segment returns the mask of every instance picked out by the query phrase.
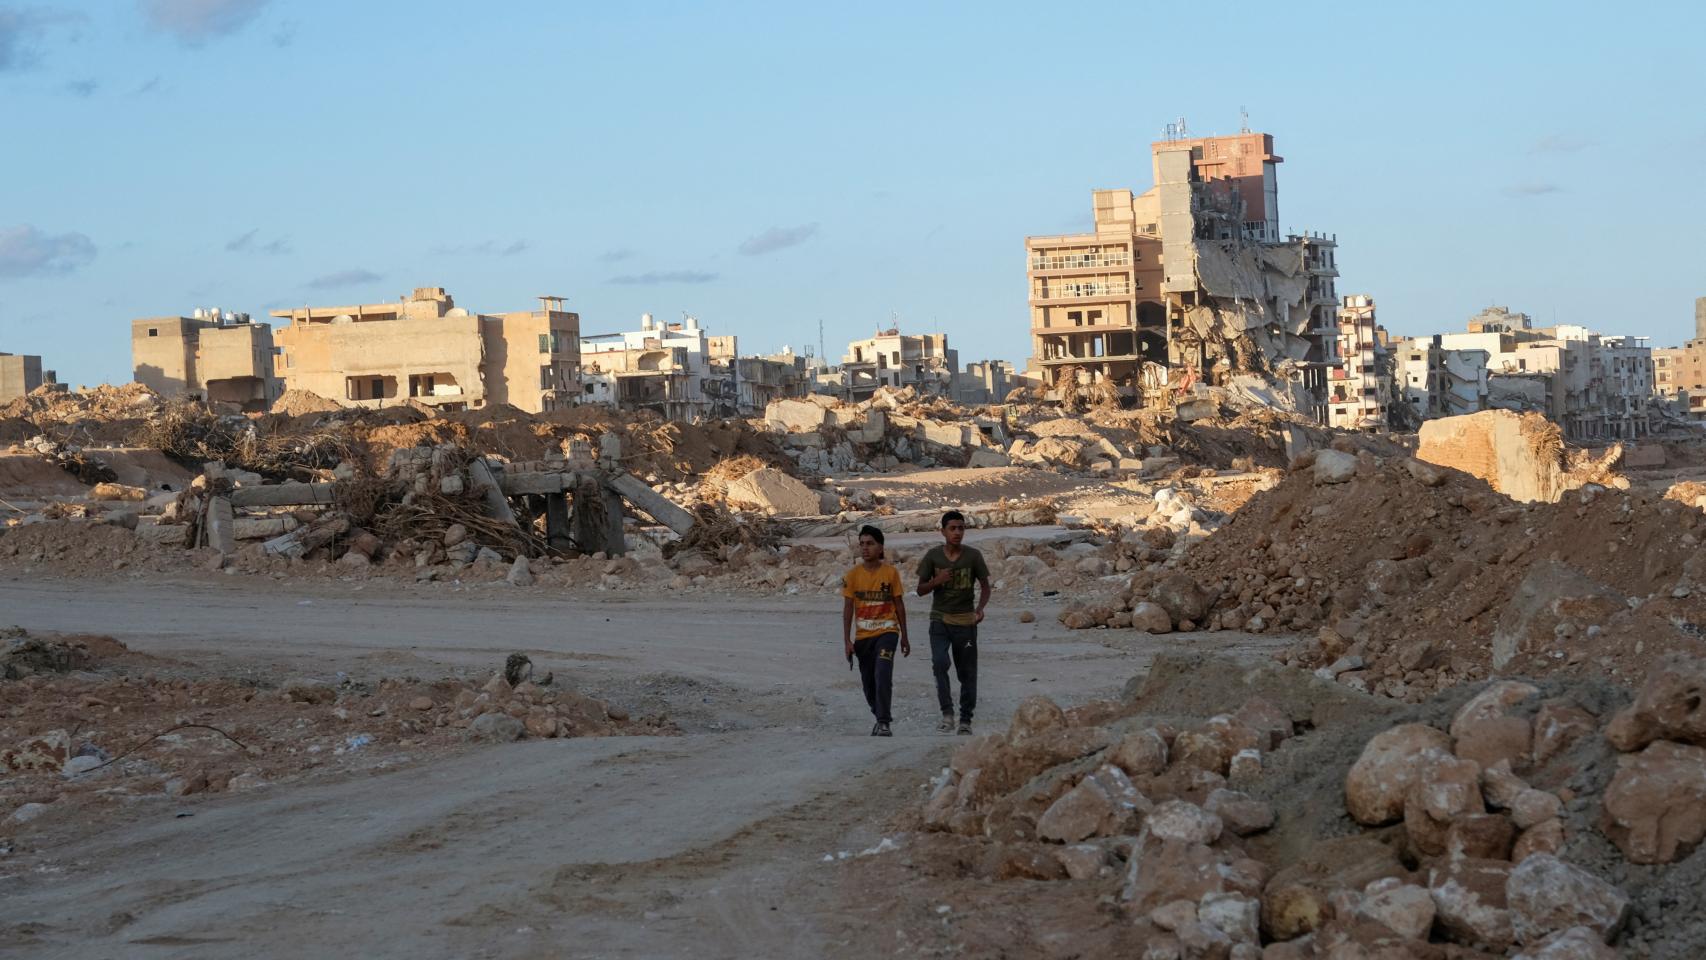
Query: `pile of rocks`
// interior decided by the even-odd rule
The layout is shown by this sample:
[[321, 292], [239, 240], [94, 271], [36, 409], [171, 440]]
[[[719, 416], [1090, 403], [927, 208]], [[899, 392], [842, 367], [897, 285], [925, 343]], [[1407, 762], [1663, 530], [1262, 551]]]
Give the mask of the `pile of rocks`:
[[[964, 744], [930, 786], [920, 815], [924, 829], [978, 845], [976, 855], [959, 855], [981, 878], [1087, 883], [1111, 892], [1143, 957], [1303, 960], [1517, 957], [1526, 960], [1612, 960], [1622, 943], [1636, 956], [1671, 956], [1706, 920], [1666, 907], [1701, 866], [1694, 852], [1706, 837], [1706, 661], [1678, 659], [1661, 665], [1627, 708], [1613, 712], [1616, 690], [1552, 684], [1550, 697], [1536, 684], [1508, 679], [1489, 684], [1447, 712], [1443, 702], [1409, 710], [1410, 722], [1378, 724], [1359, 736], [1360, 751], [1336, 760], [1339, 722], [1365, 723], [1377, 701], [1344, 701], [1300, 719], [1327, 727], [1301, 728], [1278, 702], [1252, 695], [1237, 711], [1196, 723], [1161, 722], [1139, 712], [1165, 703], [1099, 700], [1065, 711], [1042, 697], [1024, 701], [1007, 731]], [[1327, 782], [1338, 788], [1343, 818], [1322, 810]], [[1674, 883], [1650, 869], [1687, 859], [1690, 866]], [[1318, 698], [1305, 688], [1282, 696], [1291, 709]]]

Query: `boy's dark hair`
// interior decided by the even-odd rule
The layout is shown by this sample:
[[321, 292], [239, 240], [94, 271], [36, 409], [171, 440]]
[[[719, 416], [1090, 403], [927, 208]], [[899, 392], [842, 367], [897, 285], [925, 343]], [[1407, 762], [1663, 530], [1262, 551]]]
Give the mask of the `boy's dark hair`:
[[941, 528], [944, 529], [952, 522], [957, 520], [963, 524], [965, 523], [965, 517], [960, 511], [954, 510], [945, 512], [941, 520]]
[[881, 529], [873, 525], [868, 524], [861, 527], [858, 532], [859, 537], [869, 536], [880, 546], [884, 545], [884, 535]]

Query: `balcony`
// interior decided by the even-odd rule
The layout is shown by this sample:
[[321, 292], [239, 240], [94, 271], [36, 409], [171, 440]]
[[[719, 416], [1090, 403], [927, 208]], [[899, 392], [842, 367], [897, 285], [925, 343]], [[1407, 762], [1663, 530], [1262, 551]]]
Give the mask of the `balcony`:
[[1042, 271], [1087, 269], [1130, 266], [1132, 260], [1131, 255], [1126, 253], [1116, 254], [1093, 254], [1050, 256], [1034, 256], [1029, 259], [1029, 271]]
[[1136, 292], [1137, 285], [1127, 281], [1110, 282], [1062, 283], [1042, 285], [1041, 289], [1033, 289], [1031, 298], [1033, 302], [1041, 302], [1051, 300], [1096, 299], [1106, 299], [1131, 296]]

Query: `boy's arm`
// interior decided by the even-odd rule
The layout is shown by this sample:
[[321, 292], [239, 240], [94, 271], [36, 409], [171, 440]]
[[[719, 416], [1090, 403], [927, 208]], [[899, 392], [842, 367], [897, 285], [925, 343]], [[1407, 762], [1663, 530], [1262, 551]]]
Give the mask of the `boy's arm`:
[[981, 623], [984, 617], [984, 610], [990, 600], [992, 592], [992, 586], [989, 578], [985, 576], [978, 579], [980, 597], [975, 610], [975, 619], [977, 623]]
[[897, 594], [894, 599], [895, 614], [898, 626], [902, 656], [909, 656], [911, 647], [909, 638], [908, 625], [904, 603], [903, 595]]
[[952, 576], [952, 565], [947, 566], [935, 571], [935, 576], [930, 576], [932, 566], [927, 558], [919, 563], [919, 583], [916, 593], [920, 596], [926, 596], [939, 587], [945, 585]]
[[846, 656], [851, 657], [855, 651], [852, 638], [852, 627], [855, 616], [855, 601], [850, 597], [845, 597], [843, 607], [843, 630], [844, 652]]

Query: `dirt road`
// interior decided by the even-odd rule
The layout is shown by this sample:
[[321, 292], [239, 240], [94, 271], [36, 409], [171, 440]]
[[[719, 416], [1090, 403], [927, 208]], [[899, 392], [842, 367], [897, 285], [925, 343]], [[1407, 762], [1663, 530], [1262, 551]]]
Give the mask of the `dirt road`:
[[[657, 599], [559, 598], [505, 588], [453, 591], [245, 581], [222, 585], [9, 581], [0, 583], [0, 620], [32, 629], [111, 633], [135, 649], [220, 670], [371, 677], [487, 670], [518, 649], [571, 685], [640, 709], [665, 709], [688, 732], [684, 737], [547, 740], [465, 750], [369, 775], [240, 795], [139, 799], [121, 824], [73, 834], [26, 875], [0, 861], [0, 932], [22, 956], [65, 957], [389, 957], [767, 957], [858, 953], [868, 934], [849, 921], [837, 886], [838, 856], [875, 846], [888, 813], [909, 802], [954, 742], [937, 734], [923, 618], [914, 613], [920, 649], [898, 671], [895, 739], [869, 738], [869, 715], [838, 650], [838, 610], [794, 598]], [[1154, 652], [1106, 631], [1066, 632], [1046, 609], [1032, 625], [997, 604], [982, 637], [983, 725], [1003, 725], [1020, 698], [1039, 691], [1069, 702], [1112, 693]]]

